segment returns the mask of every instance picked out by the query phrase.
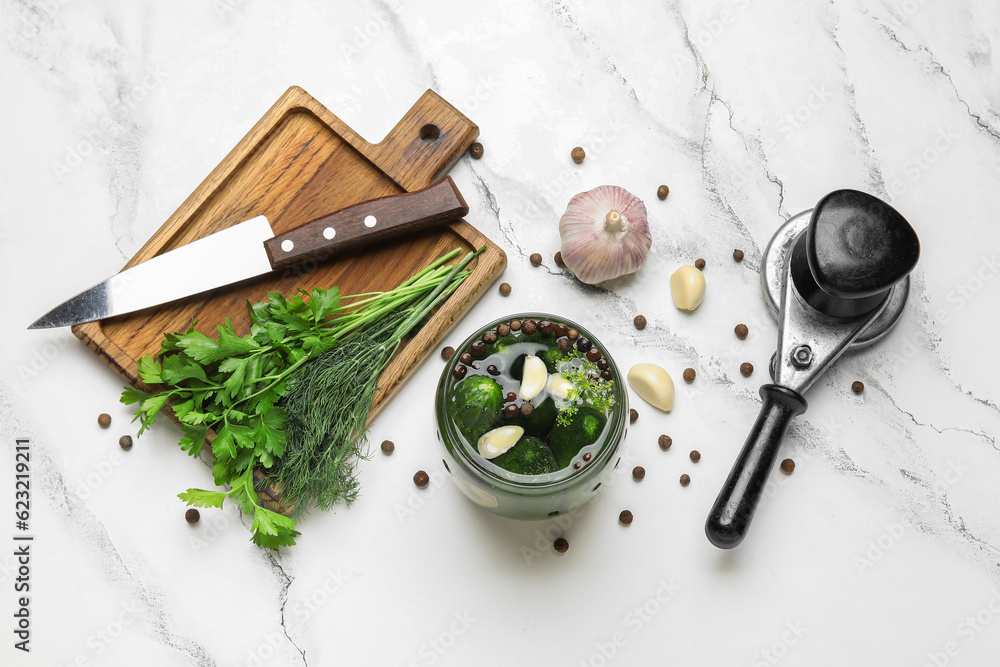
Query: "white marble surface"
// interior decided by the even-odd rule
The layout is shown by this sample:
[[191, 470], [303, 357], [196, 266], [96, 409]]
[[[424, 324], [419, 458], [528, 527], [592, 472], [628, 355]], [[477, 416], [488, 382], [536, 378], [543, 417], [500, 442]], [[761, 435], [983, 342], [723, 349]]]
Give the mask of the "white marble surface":
[[[356, 2], [229, 0], [165, 3], [0, 0], [0, 274], [6, 294], [0, 334], [1, 540], [13, 545], [13, 439], [30, 437], [33, 449], [32, 653], [12, 649], [13, 546], [1, 548], [2, 665], [496, 665], [516, 663], [574, 665], [987, 665], [1000, 652], [1000, 485], [997, 330], [1000, 185], [1000, 14], [991, 0], [619, 2]], [[121, 454], [117, 435], [133, 431], [116, 376], [66, 330], [27, 332], [25, 325], [57, 301], [117, 270], [290, 84], [300, 84], [369, 139], [380, 138], [426, 87], [436, 89], [480, 124], [486, 157], [462, 161], [452, 173], [473, 208], [468, 219], [509, 251], [510, 298], [488, 293], [449, 339], [454, 344], [489, 317], [543, 307], [592, 324], [623, 366], [652, 359], [678, 375], [688, 365], [699, 371], [668, 416], [643, 406], [629, 437], [629, 460], [648, 470], [641, 485], [623, 475], [570, 525], [514, 523], [480, 512], [443, 480], [427, 400], [441, 361], [428, 361], [375, 424], [370, 438], [395, 440], [396, 453], [363, 464], [363, 496], [354, 506], [303, 520], [301, 543], [277, 556], [254, 547], [236, 511], [204, 512], [200, 526], [187, 526], [177, 491], [211, 484], [210, 470], [176, 448], [177, 431], [165, 422]], [[777, 475], [746, 543], [732, 553], [715, 550], [702, 535], [705, 516], [753, 419], [776, 333], [757, 288], [760, 253], [777, 225], [839, 186], [859, 188], [889, 199], [917, 228], [924, 246], [906, 313], [889, 339], [875, 348], [843, 359], [807, 394], [811, 405], [791, 431], [784, 450], [799, 463], [793, 476]], [[572, 193], [604, 183], [618, 183], [647, 200], [655, 241], [643, 271], [601, 290], [585, 289], [553, 266], [558, 217]], [[707, 259], [708, 298], [691, 317], [674, 310], [665, 287], [670, 271], [700, 256]], [[433, 486], [419, 493], [409, 480], [418, 467], [432, 472]], [[572, 544], [561, 558], [548, 545], [561, 532]], [[580, 167], [568, 159], [577, 143], [590, 151]], [[115, 417], [110, 432], [94, 425], [102, 410]], [[623, 507], [637, 517], [628, 530], [616, 524]], [[753, 333], [742, 343], [731, 332], [742, 320]], [[674, 437], [669, 453], [655, 447], [660, 432]], [[651, 321], [643, 333], [630, 326], [639, 311]], [[744, 359], [758, 366], [749, 380], [737, 372]], [[544, 269], [528, 265], [535, 250], [547, 257]], [[653, 195], [660, 182], [671, 185], [667, 202]], [[849, 391], [855, 378], [867, 384], [862, 397]], [[704, 455], [696, 466], [686, 456], [695, 447]]]

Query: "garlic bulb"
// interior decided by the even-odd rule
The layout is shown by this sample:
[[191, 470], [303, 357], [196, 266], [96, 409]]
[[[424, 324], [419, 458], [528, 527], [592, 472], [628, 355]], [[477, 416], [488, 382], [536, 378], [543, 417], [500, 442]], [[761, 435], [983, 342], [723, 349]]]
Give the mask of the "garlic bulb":
[[584, 283], [595, 284], [634, 272], [642, 266], [652, 242], [647, 219], [647, 211], [642, 201], [621, 187], [604, 185], [589, 191], [577, 194], [571, 199], [559, 223], [562, 259], [568, 268]]

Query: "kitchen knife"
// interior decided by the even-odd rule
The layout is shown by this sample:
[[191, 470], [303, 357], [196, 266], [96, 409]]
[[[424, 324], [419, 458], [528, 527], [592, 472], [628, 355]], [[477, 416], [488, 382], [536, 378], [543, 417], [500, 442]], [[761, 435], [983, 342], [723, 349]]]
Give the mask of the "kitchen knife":
[[447, 177], [437, 183], [419, 191], [388, 196], [357, 204], [312, 221], [281, 235], [275, 235], [266, 216], [257, 216], [157, 256], [119, 273], [62, 303], [34, 322], [28, 329], [40, 329], [74, 325], [140, 310], [311, 261], [321, 261], [345, 251], [462, 217], [468, 213], [468, 206], [451, 178]]

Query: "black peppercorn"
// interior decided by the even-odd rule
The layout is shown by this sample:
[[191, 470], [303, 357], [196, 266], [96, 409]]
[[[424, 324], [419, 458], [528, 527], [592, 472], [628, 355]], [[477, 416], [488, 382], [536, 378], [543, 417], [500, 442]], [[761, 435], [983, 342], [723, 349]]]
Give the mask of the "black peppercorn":
[[660, 200], [665, 200], [669, 193], [669, 187], [666, 185], [660, 185], [657, 190], [657, 195]]
[[749, 377], [754, 371], [754, 367], [751, 363], [747, 362], [743, 362], [740, 367], [741, 374], [745, 377]]
[[573, 463], [573, 469], [576, 470], [580, 470], [582, 467], [582, 462], [578, 461], [577, 461]]

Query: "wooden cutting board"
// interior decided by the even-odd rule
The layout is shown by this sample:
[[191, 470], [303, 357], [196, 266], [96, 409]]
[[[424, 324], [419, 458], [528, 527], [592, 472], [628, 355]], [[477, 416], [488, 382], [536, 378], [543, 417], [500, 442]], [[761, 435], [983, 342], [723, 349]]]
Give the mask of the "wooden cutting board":
[[[159, 254], [258, 215], [265, 215], [278, 235], [325, 214], [370, 199], [424, 188], [445, 174], [466, 151], [478, 135], [478, 127], [433, 91], [428, 90], [379, 144], [370, 144], [301, 88], [290, 87], [225, 158], [124, 267], [129, 268]], [[269, 290], [292, 294], [298, 289], [338, 286], [342, 295], [391, 289], [441, 255], [457, 247], [466, 252], [486, 245], [486, 250], [470, 266], [473, 273], [401, 349], [383, 372], [369, 417], [369, 423], [503, 271], [507, 262], [503, 251], [464, 220], [398, 238], [320, 263], [272, 274], [159, 307], [73, 327], [73, 333], [132, 385], [148, 391], [138, 377], [137, 360], [146, 354], [157, 354], [164, 333], [185, 330], [197, 319], [197, 329], [211, 336], [227, 316], [240, 336], [250, 331], [245, 301], [264, 301]], [[260, 498], [272, 508], [283, 510], [277, 490], [265, 486]]]

